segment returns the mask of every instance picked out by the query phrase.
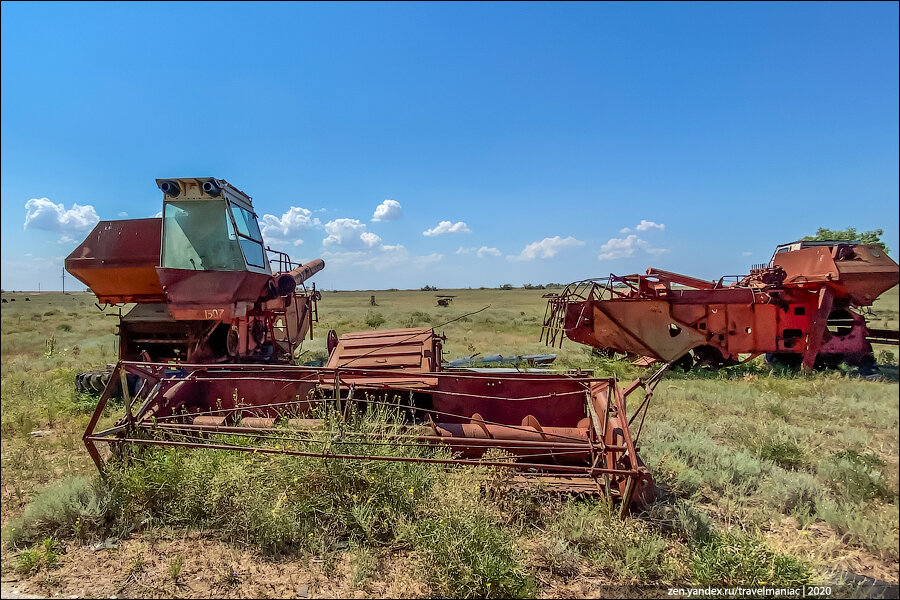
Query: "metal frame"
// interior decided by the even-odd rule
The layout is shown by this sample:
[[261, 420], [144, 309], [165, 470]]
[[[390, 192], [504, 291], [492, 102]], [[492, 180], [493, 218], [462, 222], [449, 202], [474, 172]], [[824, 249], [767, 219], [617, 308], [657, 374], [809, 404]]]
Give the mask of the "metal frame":
[[[542, 480], [553, 490], [572, 493], [601, 493], [605, 490], [622, 501], [623, 514], [629, 510], [638, 491], [646, 496], [653, 485], [648, 472], [638, 460], [636, 440], [627, 429], [626, 398], [640, 388], [646, 393], [631, 421], [640, 414], [642, 423], [653, 389], [663, 372], [620, 389], [615, 379], [557, 375], [548, 377], [570, 385], [577, 379], [579, 393], [584, 402], [589, 424], [579, 427], [542, 427], [532, 416], [517, 424], [482, 418], [478, 413], [459, 414], [390, 397], [419, 394], [438, 394], [433, 382], [449, 377], [455, 387], [440, 394], [470, 395], [464, 390], [467, 380], [484, 379], [483, 375], [457, 372], [393, 373], [380, 369], [322, 368], [264, 365], [196, 365], [119, 361], [82, 437], [87, 450], [100, 472], [105, 466], [97, 444], [116, 446], [141, 445], [226, 450], [344, 460], [396, 461], [509, 468], [519, 473], [518, 481]], [[364, 437], [343, 427], [352, 410], [366, 410], [373, 406], [414, 413], [419, 422], [404, 424], [386, 431]], [[208, 390], [234, 389], [235, 394], [261, 382], [280, 387], [288, 396], [295, 390], [309, 389], [313, 392], [293, 400], [242, 404], [220, 408], [214, 403]], [[447, 448], [452, 454], [435, 457], [382, 456], [374, 453], [341, 451], [341, 445], [349, 442], [366, 447], [384, 445]], [[124, 415], [110, 428], [97, 432], [97, 424], [118, 383], [125, 400]], [[204, 410], [166, 413], [166, 401], [192, 387], [207, 396], [197, 399]], [[500, 392], [479, 399], [493, 403], [560, 401], [560, 395], [552, 392], [532, 397], [506, 397]], [[338, 428], [324, 431], [325, 420], [294, 417], [309, 416], [313, 404], [320, 404], [337, 416]], [[511, 386], [523, 375], [506, 373], [490, 377]], [[482, 455], [489, 449], [504, 450], [509, 456], [484, 460]], [[139, 381], [134, 394], [129, 394], [128, 374]], [[230, 441], [210, 438], [216, 434], [228, 434]]]

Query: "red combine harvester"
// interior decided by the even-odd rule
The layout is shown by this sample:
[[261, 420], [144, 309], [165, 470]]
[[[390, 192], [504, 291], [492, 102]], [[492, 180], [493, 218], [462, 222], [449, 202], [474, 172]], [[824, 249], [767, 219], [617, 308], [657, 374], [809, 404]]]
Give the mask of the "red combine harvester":
[[[66, 262], [70, 272], [91, 287], [102, 303], [138, 302], [121, 321], [120, 362], [112, 369], [83, 440], [97, 467], [103, 469], [102, 443], [121, 449], [130, 445], [176, 446], [345, 459], [478, 464], [514, 470], [518, 481], [542, 480], [551, 490], [579, 493], [604, 493], [621, 500], [622, 512], [650, 501], [654, 494], [652, 479], [638, 457], [638, 440], [653, 389], [665, 370], [622, 388], [614, 378], [593, 378], [590, 373], [547, 374], [442, 370], [442, 338], [429, 328], [371, 331], [329, 336], [329, 362], [323, 367], [293, 366], [292, 351], [308, 330], [315, 314], [315, 293], [300, 293], [294, 288], [323, 266], [321, 260], [295, 267], [282, 254], [280, 268], [273, 272], [263, 258], [264, 246], [249, 197], [219, 179], [158, 180], [165, 197], [160, 235], [160, 220], [101, 222]], [[392, 411], [399, 421], [365, 437], [342, 424], [374, 409]], [[97, 425], [108, 400], [118, 389], [125, 398], [125, 415], [112, 427], [98, 432]], [[628, 417], [626, 399], [639, 390], [644, 396]], [[386, 455], [376, 451], [386, 443], [404, 450]], [[423, 456], [423, 446], [448, 450]]]
[[[293, 263], [286, 254], [265, 248], [250, 197], [221, 179], [207, 178], [156, 180], [164, 195], [163, 218], [135, 219], [99, 222], [84, 241], [66, 259], [66, 270], [93, 290], [99, 302], [106, 304], [136, 303], [128, 313], [119, 317], [119, 359], [126, 360], [184, 361], [195, 363], [237, 362], [292, 363], [294, 353], [317, 321], [316, 286], [307, 291], [304, 282], [325, 267], [321, 259], [302, 265]], [[110, 370], [81, 373], [75, 382], [78, 390], [101, 392], [110, 377]]]
[[734, 365], [762, 354], [772, 363], [792, 367], [823, 368], [845, 363], [869, 371], [875, 364], [871, 343], [898, 344], [897, 331], [868, 328], [863, 308], [870, 307], [879, 295], [898, 284], [898, 266], [879, 246], [845, 242], [801, 241], [779, 246], [768, 265], [760, 265], [734, 283], [708, 281], [650, 268], [645, 274], [569, 283], [561, 294], [548, 300], [541, 338], [549, 345], [562, 344], [563, 335], [573, 341], [609, 351], [645, 357], [644, 363], [659, 361], [690, 367], [703, 365], [715, 368]]

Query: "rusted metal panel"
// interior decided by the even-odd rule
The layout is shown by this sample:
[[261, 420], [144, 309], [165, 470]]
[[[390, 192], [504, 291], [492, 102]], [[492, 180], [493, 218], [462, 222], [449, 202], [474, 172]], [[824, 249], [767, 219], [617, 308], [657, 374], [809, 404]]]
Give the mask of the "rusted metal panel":
[[156, 272], [160, 258], [161, 218], [100, 221], [80, 245], [66, 258], [65, 265], [67, 271], [91, 289], [101, 303], [160, 302], [166, 299]]
[[689, 328], [686, 324], [675, 319], [671, 313], [671, 304], [661, 300], [650, 300], [646, 302], [633, 302], [626, 299], [594, 303], [594, 335], [598, 340], [614, 339], [620, 332], [622, 341], [628, 343], [617, 347], [626, 352], [649, 355], [666, 362], [676, 359], [692, 348], [705, 342], [705, 335]]
[[246, 316], [248, 308], [263, 296], [271, 279], [269, 275], [247, 271], [211, 271], [157, 268], [158, 278], [164, 289], [171, 313], [178, 320], [229, 320]]
[[339, 338], [337, 347], [331, 354], [326, 366], [330, 368], [345, 367], [359, 368], [370, 367], [378, 368], [383, 367], [398, 371], [423, 373], [440, 370], [440, 340], [431, 328], [410, 328], [408, 329], [382, 330], [367, 332], [356, 332], [343, 335]]
[[585, 399], [588, 387], [592, 380], [588, 377], [529, 374], [504, 375], [500, 376], [483, 373], [454, 373], [441, 376], [432, 396], [435, 409], [449, 414], [462, 415], [459, 422], [463, 422], [471, 415], [476, 413], [488, 420], [519, 425], [527, 416], [532, 416], [544, 426], [557, 427], [573, 426], [587, 416], [585, 409]]
[[783, 268], [787, 275], [785, 283], [806, 286], [810, 283], [817, 282], [827, 283], [837, 298], [848, 297], [856, 304], [863, 306], [871, 305], [879, 295], [897, 285], [900, 278], [897, 265], [879, 246], [867, 245], [836, 244], [832, 247], [814, 247], [776, 254], [773, 258], [773, 265]]

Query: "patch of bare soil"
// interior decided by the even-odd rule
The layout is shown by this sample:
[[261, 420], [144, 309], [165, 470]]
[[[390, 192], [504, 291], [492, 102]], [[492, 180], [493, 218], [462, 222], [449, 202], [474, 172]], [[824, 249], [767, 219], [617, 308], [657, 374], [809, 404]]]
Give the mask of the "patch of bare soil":
[[180, 538], [163, 538], [146, 535], [123, 540], [111, 547], [68, 546], [55, 568], [26, 577], [12, 575], [13, 559], [4, 555], [3, 568], [6, 581], [13, 581], [22, 592], [64, 597], [115, 598], [314, 598], [419, 597], [428, 595], [429, 588], [416, 577], [415, 560], [388, 554], [369, 561], [363, 570], [353, 552], [340, 553], [327, 560], [304, 557], [281, 559], [268, 558], [250, 550], [244, 550], [198, 533], [192, 533]]

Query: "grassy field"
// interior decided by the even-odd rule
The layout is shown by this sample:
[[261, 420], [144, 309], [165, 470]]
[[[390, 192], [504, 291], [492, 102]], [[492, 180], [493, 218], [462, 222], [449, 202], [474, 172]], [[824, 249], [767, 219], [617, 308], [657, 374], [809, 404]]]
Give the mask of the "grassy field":
[[[869, 382], [846, 370], [809, 374], [774, 373], [760, 361], [717, 373], [670, 373], [657, 389], [642, 439], [642, 456], [664, 493], [646, 512], [621, 523], [602, 500], [563, 499], [538, 490], [519, 490], [491, 469], [449, 470], [435, 466], [342, 463], [204, 452], [149, 451], [115, 467], [101, 484], [79, 440], [93, 406], [91, 398], [74, 393], [74, 373], [115, 361], [115, 320], [96, 310], [91, 294], [3, 293], [2, 318], [2, 472], [3, 576], [45, 593], [110, 597], [345, 596], [593, 597], [618, 595], [622, 586], [773, 584], [836, 582], [864, 577], [898, 582], [898, 385], [895, 378]], [[591, 355], [590, 349], [568, 342], [555, 351], [539, 343], [545, 290], [480, 290], [324, 292], [314, 339], [304, 344], [303, 361], [325, 356], [325, 332], [431, 325], [446, 334], [445, 359], [481, 354], [559, 353], [555, 368], [585, 368], [626, 380], [644, 373], [636, 366]], [[875, 324], [897, 328], [899, 292], [894, 288], [875, 305]], [[449, 307], [437, 307], [437, 294], [454, 295]], [[897, 348], [877, 348], [887, 362]]]

